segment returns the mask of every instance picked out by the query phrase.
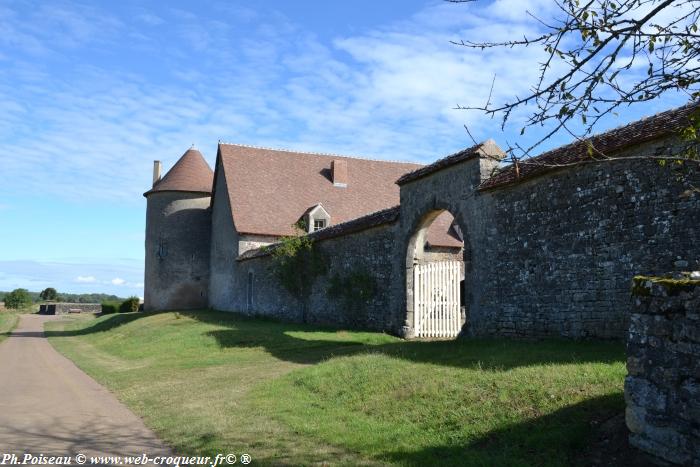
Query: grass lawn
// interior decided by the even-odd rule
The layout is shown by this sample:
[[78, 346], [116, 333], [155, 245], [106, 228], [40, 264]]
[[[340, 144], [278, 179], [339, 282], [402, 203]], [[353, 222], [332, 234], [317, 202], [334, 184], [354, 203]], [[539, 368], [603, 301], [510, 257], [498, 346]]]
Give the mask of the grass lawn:
[[215, 312], [110, 314], [102, 317], [76, 316], [46, 324], [52, 344], [116, 394], [181, 454], [249, 453], [256, 464], [304, 465], [325, 462], [335, 465], [572, 465], [580, 462], [599, 423], [623, 411], [624, 346], [618, 342], [467, 340], [447, 342], [408, 342], [379, 333], [342, 331], [244, 318], [238, 315]]
[[16, 326], [19, 320], [19, 314], [26, 312], [31, 312], [27, 310], [21, 311], [12, 310], [4, 309], [0, 311], [0, 342], [2, 342]]

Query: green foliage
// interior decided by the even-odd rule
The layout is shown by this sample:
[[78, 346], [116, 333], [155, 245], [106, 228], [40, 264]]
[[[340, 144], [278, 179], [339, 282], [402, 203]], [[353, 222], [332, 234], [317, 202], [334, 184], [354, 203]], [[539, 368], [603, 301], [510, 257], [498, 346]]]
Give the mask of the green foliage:
[[275, 260], [274, 271], [282, 286], [292, 295], [301, 301], [305, 301], [311, 293], [314, 281], [317, 277], [326, 273], [327, 269], [327, 262], [325, 257], [319, 249], [315, 247], [312, 240], [306, 235], [283, 237], [272, 251], [272, 255]]
[[689, 116], [690, 125], [689, 125], [681, 130], [681, 136], [683, 140], [688, 141], [697, 141], [699, 136], [700, 128], [700, 111], [697, 110]]
[[366, 311], [368, 303], [376, 296], [377, 288], [375, 277], [363, 269], [355, 269], [345, 276], [335, 275], [330, 279], [327, 293], [331, 297], [342, 301], [345, 308], [355, 313], [360, 322], [364, 322], [367, 318]]
[[689, 278], [691, 277], [677, 278], [664, 277], [642, 276], [640, 275], [633, 278], [631, 294], [635, 296], [651, 296], [651, 285], [658, 285], [664, 287], [669, 295], [676, 295], [682, 292], [690, 292], [696, 287], [700, 286], [700, 280]]
[[61, 301], [67, 302], [80, 303], [100, 303], [104, 301], [123, 301], [125, 298], [110, 294], [97, 293], [81, 294], [72, 294], [62, 293], [60, 296]]
[[45, 289], [39, 294], [39, 295], [42, 300], [47, 301], [56, 301], [58, 298], [58, 294], [55, 288], [50, 287]]
[[119, 312], [122, 313], [137, 312], [139, 308], [140, 303], [140, 299], [136, 296], [132, 296], [122, 302], [119, 308]]
[[[104, 301], [122, 301], [126, 298], [117, 296], [112, 294], [95, 293], [77, 294], [63, 293], [58, 296], [57, 301], [76, 303], [100, 303]], [[32, 301], [35, 302], [42, 300], [40, 292], [36, 292], [28, 291], [29, 295]], [[3, 300], [4, 296], [8, 295], [9, 292], [0, 291], [0, 300]]]
[[116, 301], [106, 301], [101, 303], [101, 313], [104, 314], [108, 314], [117, 313], [119, 310], [121, 303], [122, 302]]
[[5, 295], [4, 300], [6, 308], [11, 309], [18, 309], [23, 308], [31, 304], [32, 300], [27, 289], [19, 288]]
[[[700, 154], [698, 154], [698, 144], [700, 141], [700, 110], [695, 110], [689, 117], [690, 124], [682, 129], [680, 135], [682, 140], [689, 144], [682, 152], [681, 157], [687, 159], [696, 161], [700, 159]], [[681, 160], [676, 162], [682, 162]]]

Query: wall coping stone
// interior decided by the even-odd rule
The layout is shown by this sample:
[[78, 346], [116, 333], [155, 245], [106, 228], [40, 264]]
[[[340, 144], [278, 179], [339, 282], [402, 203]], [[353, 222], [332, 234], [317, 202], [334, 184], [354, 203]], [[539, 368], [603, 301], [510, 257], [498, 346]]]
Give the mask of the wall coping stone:
[[[320, 241], [359, 232], [375, 227], [396, 222], [398, 219], [400, 210], [398, 205], [393, 207], [382, 210], [342, 223], [341, 223], [304, 235], [313, 241]], [[249, 250], [238, 256], [236, 261], [242, 261], [271, 255], [279, 243], [263, 246], [258, 248]]]

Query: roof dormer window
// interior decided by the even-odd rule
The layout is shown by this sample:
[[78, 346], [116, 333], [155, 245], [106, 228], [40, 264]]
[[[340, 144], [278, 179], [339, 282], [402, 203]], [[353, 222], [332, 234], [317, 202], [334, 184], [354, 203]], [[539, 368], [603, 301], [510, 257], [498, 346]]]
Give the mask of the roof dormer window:
[[308, 226], [307, 231], [311, 233], [324, 228], [330, 225], [331, 218], [330, 215], [321, 204], [318, 204], [307, 210], [304, 216], [305, 225]]
[[313, 231], [316, 231], [322, 229], [326, 227], [326, 219], [314, 219]]

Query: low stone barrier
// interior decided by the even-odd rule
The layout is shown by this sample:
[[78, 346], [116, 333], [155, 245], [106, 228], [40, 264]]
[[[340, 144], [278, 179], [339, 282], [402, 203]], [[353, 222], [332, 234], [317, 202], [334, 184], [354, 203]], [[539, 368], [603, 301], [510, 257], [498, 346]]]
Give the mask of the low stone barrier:
[[101, 304], [89, 303], [53, 303], [49, 304], [44, 304], [40, 305], [39, 314], [56, 314], [79, 313], [97, 313], [101, 312]]
[[630, 444], [651, 455], [653, 460], [662, 465], [667, 464], [690, 466], [700, 466], [700, 281], [689, 275], [676, 274], [675, 277], [636, 277], [633, 282], [632, 292], [634, 301], [630, 322], [627, 345], [627, 363], [628, 375], [625, 381], [626, 422], [630, 432]]

